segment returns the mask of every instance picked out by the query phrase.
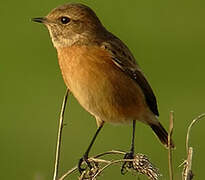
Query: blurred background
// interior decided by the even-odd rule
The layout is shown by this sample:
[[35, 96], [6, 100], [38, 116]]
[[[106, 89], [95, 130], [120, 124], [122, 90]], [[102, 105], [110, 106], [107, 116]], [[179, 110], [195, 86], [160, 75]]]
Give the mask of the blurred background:
[[[1, 114], [0, 137], [0, 179], [33, 180], [47, 180], [52, 178], [58, 119], [63, 96], [66, 89], [59, 70], [56, 52], [51, 43], [47, 30], [44, 26], [30, 21], [32, 17], [44, 16], [52, 9], [59, 5], [69, 2], [64, 0], [37, 0], [33, 1], [27, 0], [19, 1], [2, 1], [0, 7], [1, 31], [1, 41], [0, 45], [1, 53], [0, 78], [1, 85], [0, 90], [0, 110]], [[199, 0], [193, 1], [189, 0], [157, 1], [148, 0], [127, 2], [122, 0], [104, 1], [80, 1], [94, 9], [105, 26], [128, 45], [145, 73], [157, 97], [160, 114], [160, 120], [164, 126], [168, 128], [170, 110], [174, 111], [175, 115], [174, 134], [174, 140], [177, 147], [174, 153], [174, 162], [175, 180], [181, 178], [182, 168], [178, 168], [185, 158], [185, 137], [187, 128], [192, 119], [205, 111], [205, 50], [205, 32], [204, 13], [205, 1]], [[95, 119], [85, 111], [72, 96], [69, 96], [65, 117], [65, 121], [67, 125], [64, 129], [60, 169], [60, 175], [67, 170], [75, 165], [86, 149], [96, 129]], [[167, 152], [147, 126], [137, 122], [136, 131], [136, 151], [147, 154], [163, 175], [161, 179], [168, 180]], [[99, 136], [92, 150], [90, 155], [113, 149], [118, 149], [127, 151], [130, 147], [131, 135], [131, 126], [111, 125], [107, 123]], [[192, 129], [191, 144], [194, 148], [193, 170], [195, 175], [195, 180], [202, 179], [204, 175], [205, 145], [203, 140], [205, 124], [203, 120]], [[119, 166], [107, 169], [101, 179], [137, 179], [132, 175], [121, 176]], [[139, 176], [143, 180], [147, 178]]]

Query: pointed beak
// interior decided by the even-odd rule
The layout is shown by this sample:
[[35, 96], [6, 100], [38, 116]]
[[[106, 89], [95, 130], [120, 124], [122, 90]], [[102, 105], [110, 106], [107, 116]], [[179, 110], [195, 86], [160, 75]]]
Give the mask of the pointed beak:
[[40, 17], [36, 18], [32, 18], [31, 20], [35, 22], [42, 23], [44, 23], [48, 20], [44, 17]]

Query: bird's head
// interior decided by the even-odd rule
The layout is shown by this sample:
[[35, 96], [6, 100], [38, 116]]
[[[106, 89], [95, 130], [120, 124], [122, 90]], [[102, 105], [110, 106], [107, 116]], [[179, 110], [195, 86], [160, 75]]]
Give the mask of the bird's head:
[[58, 7], [54, 9], [45, 17], [38, 18], [34, 18], [32, 19], [33, 21], [45, 24], [48, 29], [54, 45], [57, 49], [59, 47], [70, 46], [77, 43], [81, 44], [82, 43], [87, 43], [96, 37], [100, 37], [101, 33], [103, 35], [105, 31], [105, 29], [98, 18], [93, 10], [86, 6], [82, 4], [76, 3], [72, 3], [70, 4], [66, 4]]

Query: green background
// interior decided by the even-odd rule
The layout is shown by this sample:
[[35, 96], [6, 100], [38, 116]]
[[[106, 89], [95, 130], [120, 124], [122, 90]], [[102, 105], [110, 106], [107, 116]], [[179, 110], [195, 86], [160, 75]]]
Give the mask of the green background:
[[[65, 88], [58, 65], [56, 52], [52, 45], [46, 28], [42, 25], [31, 22], [29, 18], [43, 16], [53, 8], [69, 1], [57, 0], [38, 0], [32, 1], [26, 0], [18, 1], [2, 1], [0, 6], [1, 38], [0, 48], [1, 52], [0, 75], [0, 115], [1, 119], [0, 132], [0, 180], [7, 180], [44, 180], [51, 179], [53, 170], [55, 146], [59, 113]], [[170, 1], [162, 0], [125, 1], [119, 0], [107, 1], [97, 1], [91, 0], [89, 1], [81, 1], [93, 8], [106, 27], [126, 43], [131, 50], [141, 66], [153, 88], [158, 100], [160, 115], [160, 120], [164, 126], [168, 128], [169, 114], [170, 110], [174, 110], [175, 116], [174, 140], [177, 147], [174, 153], [174, 161], [175, 179], [180, 179], [182, 168], [178, 168], [185, 158], [185, 136], [187, 127], [193, 118], [205, 111], [205, 71], [205, 30], [204, 15], [205, 1], [177, 0]], [[81, 107], [73, 97], [69, 97], [69, 103], [67, 107], [65, 120], [67, 125], [64, 129], [60, 173], [61, 174], [75, 165], [84, 152], [96, 128], [95, 120]], [[148, 155], [163, 175], [162, 179], [168, 179], [167, 152], [159, 142], [148, 127], [137, 122], [136, 131], [136, 151]], [[91, 155], [108, 150], [115, 149], [128, 150], [131, 138], [131, 126], [114, 125], [106, 124], [98, 138], [92, 150]], [[191, 143], [194, 148], [193, 170], [195, 174], [195, 180], [204, 179], [205, 144], [203, 139], [205, 123], [202, 121], [194, 127], [192, 132]], [[101, 179], [137, 179], [131, 175], [121, 176], [119, 167], [115, 166], [107, 170]], [[141, 180], [147, 178], [140, 176]]]

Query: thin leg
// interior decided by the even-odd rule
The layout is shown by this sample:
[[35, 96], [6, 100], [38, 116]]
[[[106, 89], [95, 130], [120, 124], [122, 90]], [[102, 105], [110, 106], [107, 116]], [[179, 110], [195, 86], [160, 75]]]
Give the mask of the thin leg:
[[[132, 139], [130, 152], [125, 154], [124, 159], [133, 159], [134, 157], [134, 151], [135, 137], [135, 129], [136, 119], [135, 121], [134, 119], [133, 124]], [[123, 176], [126, 172], [125, 169], [126, 171], [126, 166], [129, 168], [133, 167], [132, 166], [132, 162], [124, 162], [121, 169], [121, 174], [123, 174]]]
[[88, 156], [91, 149], [93, 145], [95, 140], [96, 140], [96, 138], [103, 126], [103, 124], [100, 126], [99, 126], [93, 138], [92, 139], [92, 140], [87, 149], [85, 153], [81, 159], [79, 160], [78, 167], [79, 172], [82, 173], [85, 169], [81, 167], [81, 166], [83, 162], [84, 161], [85, 161], [90, 169], [93, 167], [91, 165], [88, 161]]
[[136, 124], [136, 120], [133, 121], [133, 126], [132, 137], [131, 150], [130, 150], [134, 155], [134, 151], [135, 139], [135, 130]]

